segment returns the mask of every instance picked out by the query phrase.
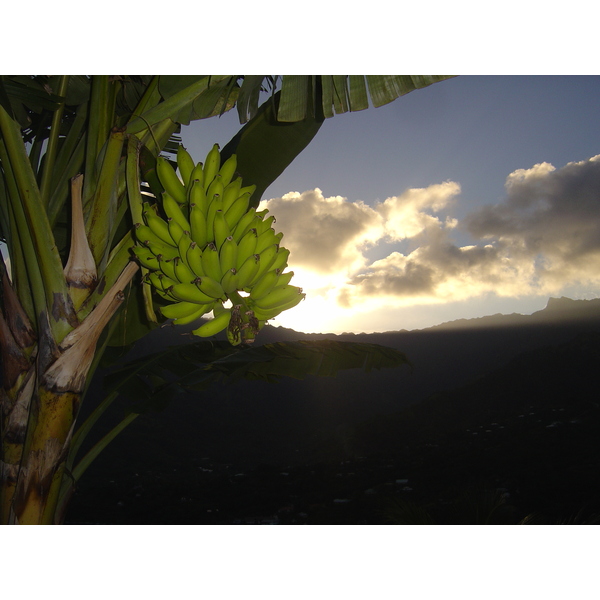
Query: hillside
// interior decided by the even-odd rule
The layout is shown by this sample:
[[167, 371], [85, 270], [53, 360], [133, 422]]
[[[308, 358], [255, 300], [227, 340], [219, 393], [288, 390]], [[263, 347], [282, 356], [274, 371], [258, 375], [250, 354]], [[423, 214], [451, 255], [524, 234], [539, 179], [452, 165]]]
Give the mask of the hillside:
[[[76, 496], [71, 515], [77, 521], [99, 518], [100, 495], [107, 514], [104, 522], [167, 522], [214, 522], [216, 513], [204, 503], [227, 505], [216, 522], [234, 522], [247, 513], [275, 514], [295, 496], [295, 522], [382, 522], [381, 500], [406, 496], [402, 489], [410, 486], [409, 499], [437, 514], [437, 519], [451, 519], [438, 507], [471, 486], [510, 490], [522, 516], [536, 511], [555, 521], [594, 504], [598, 489], [598, 412], [594, 402], [600, 353], [600, 301], [549, 300], [547, 308], [532, 315], [498, 315], [411, 332], [326, 336], [388, 345], [404, 351], [415, 365], [412, 373], [402, 369], [370, 373], [348, 372], [337, 378], [288, 381], [275, 385], [257, 382], [215, 386], [201, 397], [191, 395], [159, 413], [143, 415], [95, 462]], [[260, 342], [319, 337], [277, 328], [264, 328]], [[319, 508], [318, 516], [298, 508], [304, 496]], [[170, 496], [187, 497], [181, 490], [194, 490], [192, 503], [183, 507]], [[181, 335], [168, 329], [153, 335], [165, 338]], [[411, 481], [399, 489], [394, 481]]]

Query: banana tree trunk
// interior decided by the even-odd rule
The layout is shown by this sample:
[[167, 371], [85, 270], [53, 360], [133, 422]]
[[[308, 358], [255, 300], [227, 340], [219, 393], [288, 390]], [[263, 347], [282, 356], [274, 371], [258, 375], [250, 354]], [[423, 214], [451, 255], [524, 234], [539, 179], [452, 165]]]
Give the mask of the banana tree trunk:
[[21, 332], [32, 332], [22, 307], [14, 303], [17, 298], [4, 272], [3, 281], [3, 305], [11, 307], [10, 317], [0, 311], [0, 323], [2, 362], [2, 427], [3, 457], [0, 480], [0, 522], [4, 524], [56, 524], [63, 518], [56, 514], [62, 479], [69, 476], [65, 467], [75, 424], [86, 382], [100, 335], [124, 299], [123, 291], [139, 268], [135, 263], [129, 263], [111, 289], [82, 323], [57, 344], [51, 334], [47, 315], [41, 314], [38, 319], [39, 331], [36, 339]]

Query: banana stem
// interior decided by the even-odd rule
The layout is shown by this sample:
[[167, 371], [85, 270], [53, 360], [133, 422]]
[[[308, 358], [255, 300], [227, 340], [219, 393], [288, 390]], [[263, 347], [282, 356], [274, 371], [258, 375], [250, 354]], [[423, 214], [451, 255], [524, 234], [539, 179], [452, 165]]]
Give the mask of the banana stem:
[[53, 336], [59, 341], [74, 327], [78, 325], [69, 296], [61, 259], [54, 238], [47, 214], [42, 204], [40, 193], [21, 135], [20, 127], [0, 104], [0, 126], [8, 160], [2, 158], [5, 173], [9, 168], [13, 174], [19, 192], [18, 197], [11, 197], [11, 203], [14, 209], [19, 231], [29, 231], [33, 253], [26, 254], [28, 271], [38, 267], [43, 284], [42, 291], [33, 291], [38, 296], [45, 295], [47, 313], [51, 315], [50, 324]]

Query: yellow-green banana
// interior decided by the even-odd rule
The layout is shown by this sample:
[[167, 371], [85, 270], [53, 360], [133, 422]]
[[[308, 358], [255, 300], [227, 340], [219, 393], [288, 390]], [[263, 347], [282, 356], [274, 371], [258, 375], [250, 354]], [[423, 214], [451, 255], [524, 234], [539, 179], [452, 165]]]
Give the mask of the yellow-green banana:
[[220, 153], [218, 144], [214, 144], [210, 151], [209, 151], [205, 160], [203, 169], [204, 173], [204, 180], [203, 184], [205, 189], [210, 185], [220, 169]]
[[163, 209], [167, 217], [176, 221], [181, 227], [184, 230], [190, 231], [190, 223], [179, 204], [166, 192], [163, 194], [162, 201]]
[[233, 230], [232, 235], [237, 242], [246, 234], [248, 230], [252, 228], [252, 224], [256, 215], [256, 212], [254, 208], [250, 208], [240, 219], [237, 224]]
[[180, 301], [175, 303], [160, 307], [160, 311], [167, 319], [178, 319], [186, 317], [209, 305], [201, 305], [194, 303], [184, 301]]
[[209, 205], [208, 212], [206, 217], [206, 221], [207, 235], [209, 242], [214, 242], [214, 223], [215, 215], [217, 211], [222, 209], [222, 201], [220, 196], [215, 196], [212, 200]]
[[185, 187], [189, 185], [191, 174], [195, 167], [195, 164], [193, 159], [187, 150], [180, 144], [177, 151], [177, 163], [182, 180]]
[[145, 244], [155, 256], [159, 257], [160, 256], [166, 260], [170, 260], [174, 258], [179, 255], [179, 250], [171, 245], [161, 244], [150, 242], [146, 242]]
[[260, 256], [259, 267], [255, 276], [251, 281], [249, 285], [251, 286], [255, 284], [260, 278], [260, 277], [270, 269], [276, 257], [278, 250], [278, 246], [274, 244], [268, 247], [258, 254]]
[[259, 299], [253, 297], [253, 305], [263, 310], [274, 309], [291, 301], [297, 299], [297, 296], [302, 295], [302, 289], [288, 284], [283, 286], [277, 287], [273, 289], [266, 295]]
[[200, 278], [196, 281], [196, 284], [201, 291], [210, 296], [214, 299], [221, 299], [225, 297], [225, 293], [222, 286], [220, 282], [221, 277], [217, 280], [207, 276]]
[[198, 245], [194, 242], [192, 242], [189, 247], [186, 254], [186, 259], [190, 268], [194, 272], [197, 277], [202, 277], [206, 276], [202, 264], [202, 251]]
[[260, 254], [264, 250], [268, 247], [275, 244], [279, 244], [279, 239], [271, 227], [258, 236], [256, 245], [255, 252]]
[[185, 261], [178, 257], [179, 258], [174, 259], [174, 272], [177, 280], [181, 283], [192, 283], [198, 278]]
[[228, 327], [231, 317], [231, 311], [228, 309], [218, 314], [211, 320], [205, 323], [191, 333], [201, 337], [209, 337], [215, 335]]
[[174, 243], [178, 246], [181, 239], [185, 233], [183, 229], [179, 223], [173, 219], [169, 219], [167, 223], [170, 236]]
[[238, 279], [238, 289], [246, 289], [254, 278], [260, 266], [260, 255], [254, 254], [247, 258], [237, 271]]
[[278, 282], [280, 274], [279, 270], [274, 270], [270, 271], [267, 271], [256, 283], [252, 288], [248, 296], [253, 300], [259, 300], [271, 292]]
[[270, 268], [273, 269], [280, 269], [282, 272], [288, 265], [288, 258], [290, 253], [289, 249], [284, 248], [280, 247], [274, 260]]
[[189, 200], [190, 206], [195, 205], [199, 208], [206, 217], [207, 213], [208, 213], [209, 201], [203, 186], [199, 179], [192, 180]]
[[202, 267], [207, 276], [217, 281], [221, 279], [222, 275], [220, 265], [219, 253], [216, 247], [213, 243], [209, 243], [202, 252]]
[[190, 183], [189, 181], [190, 188], [193, 180], [198, 180], [203, 187], [204, 178], [203, 163], [199, 162], [194, 168], [190, 176]]
[[208, 242], [208, 236], [206, 216], [197, 204], [191, 204], [190, 211], [190, 231], [192, 240], [202, 249]]
[[219, 170], [219, 174], [225, 187], [231, 182], [236, 171], [237, 165], [237, 156], [234, 154], [224, 161]]
[[215, 244], [219, 250], [227, 238], [230, 237], [230, 229], [225, 219], [225, 215], [223, 210], [219, 210], [215, 211], [213, 222], [213, 228], [214, 240]]
[[175, 271], [175, 262], [173, 262], [179, 258], [177, 257], [170, 259], [166, 259], [159, 255], [158, 258], [158, 263], [160, 271], [167, 277], [175, 282], [179, 281]]
[[220, 174], [217, 174], [206, 190], [206, 194], [210, 202], [217, 194], [219, 197], [223, 197], [224, 187]]
[[200, 290], [198, 286], [194, 283], [175, 283], [170, 289], [170, 293], [179, 300], [201, 304], [205, 304], [214, 303], [215, 298]]
[[223, 202], [224, 210], [228, 210], [237, 199], [241, 195], [239, 191], [241, 188], [242, 180], [240, 176], [225, 186], [223, 193]]
[[168, 224], [152, 210], [144, 211], [143, 215], [147, 225], [150, 229], [161, 241], [161, 243], [173, 245], [173, 240], [169, 232]]
[[179, 179], [175, 171], [167, 159], [161, 156], [158, 156], [156, 170], [160, 181], [166, 192], [170, 194], [179, 204], [185, 204], [187, 200], [187, 194], [184, 185]]
[[232, 269], [227, 270], [223, 276], [220, 283], [224, 291], [227, 295], [231, 294], [237, 290], [238, 286], [238, 282], [237, 273], [235, 268], [230, 268]]
[[231, 269], [236, 267], [237, 256], [238, 252], [238, 246], [231, 236], [227, 236], [220, 248], [219, 253], [219, 258], [221, 273], [225, 273]]
[[150, 250], [147, 246], [136, 245], [132, 249], [133, 252], [141, 265], [149, 269], [154, 270], [158, 269], [158, 263], [156, 257]]
[[238, 250], [235, 268], [239, 269], [244, 261], [250, 256], [256, 253], [255, 250], [258, 238], [254, 229], [251, 229], [242, 237], [238, 244]]
[[249, 203], [249, 194], [243, 194], [236, 199], [229, 207], [226, 207], [225, 197], [222, 204], [225, 211], [225, 218], [229, 227], [234, 228], [239, 222], [243, 215], [247, 212]]

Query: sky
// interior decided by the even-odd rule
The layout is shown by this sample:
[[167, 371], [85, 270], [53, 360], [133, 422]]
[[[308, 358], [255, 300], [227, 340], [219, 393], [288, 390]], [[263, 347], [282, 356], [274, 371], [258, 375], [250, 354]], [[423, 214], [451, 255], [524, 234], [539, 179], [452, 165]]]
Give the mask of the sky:
[[[280, 315], [272, 324], [309, 332], [367, 332], [421, 329], [449, 321], [501, 313], [530, 314], [545, 307], [550, 296], [590, 299], [600, 295], [600, 121], [597, 115], [600, 87], [599, 76], [464, 76], [440, 82], [413, 92], [382, 107], [328, 118], [311, 143], [265, 192], [260, 205], [276, 217], [275, 229], [284, 233], [282, 244], [290, 250], [289, 268], [295, 273], [292, 283], [302, 287], [307, 297], [299, 306]], [[240, 127], [235, 110], [221, 117], [193, 123], [182, 131], [183, 142], [196, 160], [202, 160], [214, 142], [224, 146]]]

